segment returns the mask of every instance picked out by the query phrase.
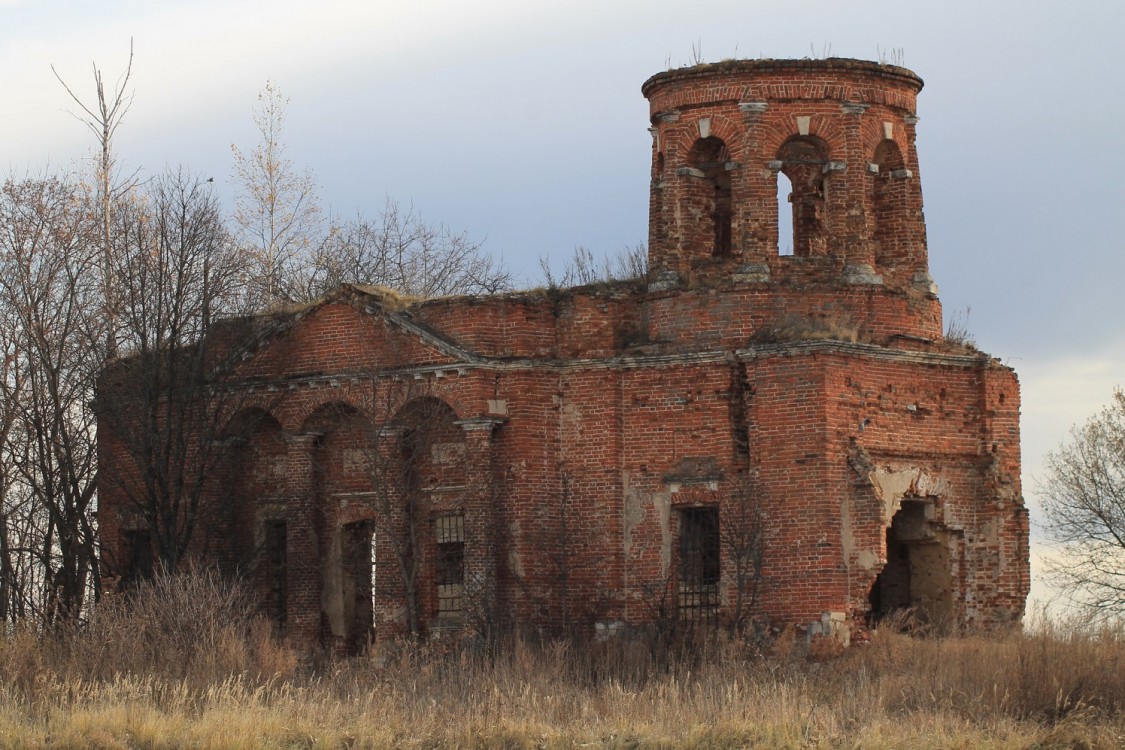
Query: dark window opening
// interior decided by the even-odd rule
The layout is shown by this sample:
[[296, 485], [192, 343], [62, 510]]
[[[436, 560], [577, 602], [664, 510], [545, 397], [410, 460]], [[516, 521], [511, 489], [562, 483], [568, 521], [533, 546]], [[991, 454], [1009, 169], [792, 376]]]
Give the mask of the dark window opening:
[[282, 519], [266, 522], [264, 546], [266, 590], [266, 612], [278, 634], [284, 634], [287, 615], [287, 524]]
[[726, 144], [719, 138], [709, 136], [696, 142], [689, 156], [689, 162], [696, 171], [692, 179], [697, 183], [691, 190], [700, 219], [705, 217], [710, 226], [709, 237], [699, 237], [710, 244], [712, 256], [728, 256], [732, 248], [732, 202], [730, 173], [727, 168], [730, 158]]
[[719, 513], [717, 507], [684, 508], [680, 512], [680, 525], [678, 606], [680, 618], [693, 622], [712, 622], [717, 615], [720, 572], [720, 552]]
[[345, 647], [348, 654], [359, 654], [366, 648], [374, 633], [373, 590], [373, 527], [370, 521], [361, 521], [345, 525], [342, 530], [342, 564], [345, 617]]
[[435, 580], [437, 592], [437, 619], [444, 624], [459, 624], [463, 617], [464, 577], [464, 567], [465, 552], [463, 515], [447, 515], [438, 517], [435, 521], [436, 543], [437, 541]]
[[153, 575], [154, 564], [152, 551], [151, 536], [149, 529], [133, 529], [124, 531], [122, 535], [122, 566], [120, 582], [121, 588], [130, 588], [142, 581], [151, 579]]
[[715, 192], [714, 209], [711, 218], [713, 223], [714, 235], [713, 256], [724, 256], [729, 254], [731, 250], [731, 229], [732, 219], [731, 188], [729, 176], [724, 170], [716, 175], [714, 188]]

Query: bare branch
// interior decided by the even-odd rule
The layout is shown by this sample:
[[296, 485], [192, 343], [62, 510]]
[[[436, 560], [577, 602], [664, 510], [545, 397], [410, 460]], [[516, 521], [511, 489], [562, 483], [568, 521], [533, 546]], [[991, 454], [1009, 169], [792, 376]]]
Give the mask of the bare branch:
[[65, 81], [52, 64], [51, 70], [64, 89], [86, 116], [71, 113], [93, 133], [98, 142], [100, 151], [95, 172], [101, 228], [102, 256], [101, 264], [102, 302], [103, 315], [108, 324], [106, 330], [106, 348], [110, 356], [116, 355], [117, 341], [116, 321], [117, 305], [116, 290], [112, 282], [111, 233], [114, 202], [119, 195], [131, 189], [134, 183], [132, 178], [116, 182], [114, 176], [116, 159], [113, 148], [113, 139], [133, 100], [133, 95], [127, 91], [132, 72], [134, 53], [131, 38], [128, 63], [112, 92], [112, 96], [107, 96], [102, 72], [96, 63], [92, 63], [96, 92], [95, 104], [87, 105]]
[[1046, 517], [1045, 532], [1058, 546], [1062, 556], [1050, 566], [1050, 575], [1066, 596], [1096, 618], [1125, 615], [1125, 391], [1117, 390], [1111, 404], [1084, 424], [1073, 428], [1069, 440], [1046, 457], [1046, 477], [1042, 483], [1043, 509]]

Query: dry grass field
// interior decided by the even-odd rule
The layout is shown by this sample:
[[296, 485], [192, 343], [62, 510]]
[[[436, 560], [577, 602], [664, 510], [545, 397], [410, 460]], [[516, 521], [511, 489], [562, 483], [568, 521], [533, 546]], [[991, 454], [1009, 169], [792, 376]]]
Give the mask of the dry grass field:
[[1026, 632], [1001, 636], [909, 637], [884, 627], [867, 643], [839, 652], [786, 633], [765, 644], [716, 636], [692, 647], [669, 647], [652, 638], [621, 638], [601, 645], [514, 637], [498, 643], [396, 644], [364, 659], [303, 665], [212, 582], [200, 578], [150, 597], [142, 607], [104, 605], [88, 627], [48, 637], [25, 628], [0, 637], [0, 747], [13, 748], [1125, 748], [1125, 631], [1041, 624]]

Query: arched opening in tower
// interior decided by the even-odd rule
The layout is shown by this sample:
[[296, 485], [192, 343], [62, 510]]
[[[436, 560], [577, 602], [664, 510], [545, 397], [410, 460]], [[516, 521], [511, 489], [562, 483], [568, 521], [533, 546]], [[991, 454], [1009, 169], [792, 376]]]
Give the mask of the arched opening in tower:
[[876, 622], [895, 616], [910, 619], [919, 624], [940, 625], [949, 622], [953, 614], [953, 582], [948, 532], [929, 521], [934, 505], [929, 499], [904, 499], [886, 531], [886, 562], [869, 591], [869, 610], [872, 621]]
[[794, 254], [794, 239], [795, 231], [793, 210], [792, 212], [793, 187], [791, 182], [784, 172], [777, 172], [778, 236], [778, 255], [789, 256]]
[[714, 136], [698, 139], [691, 149], [688, 162], [693, 171], [689, 173], [692, 179], [689, 185], [689, 203], [693, 214], [701, 230], [698, 238], [702, 245], [710, 247], [712, 256], [725, 256], [731, 253], [732, 218], [731, 180], [728, 165], [730, 158], [726, 143]]
[[[792, 254], [799, 257], [826, 254], [827, 246], [824, 219], [826, 192], [824, 168], [827, 163], [827, 150], [823, 143], [812, 137], [797, 137], [787, 141], [778, 152], [778, 160], [782, 163], [778, 177], [779, 193], [786, 177], [791, 186], [789, 201], [791, 209], [792, 241]], [[783, 249], [780, 239], [784, 235], [779, 217], [779, 252]]]

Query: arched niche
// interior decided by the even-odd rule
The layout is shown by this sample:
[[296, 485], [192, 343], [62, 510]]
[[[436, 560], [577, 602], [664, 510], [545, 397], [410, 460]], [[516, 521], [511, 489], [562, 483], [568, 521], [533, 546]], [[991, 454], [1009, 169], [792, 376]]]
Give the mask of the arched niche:
[[288, 519], [283, 496], [288, 472], [288, 447], [281, 425], [275, 417], [264, 409], [253, 407], [241, 410], [228, 422], [223, 432], [228, 448], [228, 474], [224, 485], [229, 496], [224, 504], [231, 517], [230, 550], [237, 568], [242, 571], [252, 585], [263, 614], [271, 620], [278, 634], [284, 633], [287, 619], [288, 577], [287, 553]]
[[321, 405], [305, 421], [303, 432], [316, 436], [311, 453], [315, 490], [317, 535], [320, 539], [321, 620], [324, 625], [322, 635], [332, 652], [350, 655], [362, 653], [374, 636], [375, 538], [376, 519], [387, 495], [396, 492], [396, 481], [387, 479], [384, 456], [380, 449], [377, 430], [360, 410], [347, 402], [337, 401]]
[[232, 526], [232, 539], [236, 560], [240, 564], [253, 561], [261, 550], [255, 543], [257, 518], [272, 504], [278, 502], [285, 481], [288, 453], [283, 431], [277, 419], [263, 408], [251, 407], [237, 412], [224, 428], [222, 435], [226, 448], [227, 475], [224, 484], [227, 500], [224, 504], [231, 516]]
[[410, 491], [427, 492], [433, 488], [463, 485], [465, 477], [465, 439], [463, 431], [456, 423], [458, 418], [453, 408], [439, 398], [426, 396], [412, 400], [395, 415], [394, 424], [400, 433], [404, 477]]
[[361, 411], [347, 402], [337, 401], [321, 405], [305, 420], [303, 432], [317, 436], [312, 455], [317, 492], [323, 502], [341, 493], [361, 493], [369, 491], [374, 480], [374, 459], [377, 454], [376, 432], [371, 423]]
[[905, 166], [905, 160], [896, 141], [887, 139], [880, 142], [875, 149], [871, 163], [871, 203], [876, 262], [880, 264], [894, 263], [902, 254], [909, 230], [908, 204], [909, 200], [909, 184], [907, 178], [911, 176]]
[[280, 424], [274, 416], [262, 408], [250, 407], [239, 411], [229, 420], [222, 433], [222, 437], [231, 445], [230, 455], [243, 465], [245, 470], [235, 479], [243, 479], [256, 477], [264, 479], [271, 469], [275, 469], [285, 461], [286, 449], [283, 432]]

